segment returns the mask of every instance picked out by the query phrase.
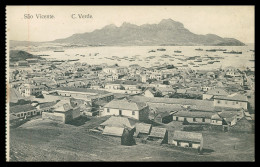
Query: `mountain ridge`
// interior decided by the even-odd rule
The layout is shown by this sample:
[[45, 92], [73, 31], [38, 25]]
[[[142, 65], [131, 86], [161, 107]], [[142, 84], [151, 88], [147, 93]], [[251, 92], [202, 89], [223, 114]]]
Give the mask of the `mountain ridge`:
[[208, 34], [204, 35], [196, 34], [190, 31], [184, 27], [183, 23], [169, 19], [163, 19], [157, 24], [143, 24], [139, 26], [137, 25], [126, 22], [117, 27], [115, 24], [111, 24], [107, 25], [100, 29], [96, 29], [91, 32], [80, 33], [74, 34], [66, 38], [57, 39], [52, 41], [47, 42], [62, 43], [79, 44], [93, 46], [150, 46], [158, 45], [170, 46], [174, 45], [183, 46], [202, 46], [200, 45], [209, 46], [244, 46], [245, 44], [237, 39], [231, 38], [223, 38], [217, 35], [213, 34]]

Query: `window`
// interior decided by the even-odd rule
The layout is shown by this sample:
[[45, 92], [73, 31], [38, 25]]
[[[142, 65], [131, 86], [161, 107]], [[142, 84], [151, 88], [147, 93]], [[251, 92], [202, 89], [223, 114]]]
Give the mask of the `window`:
[[132, 111], [132, 115], [135, 115], [135, 111]]
[[110, 113], [110, 109], [107, 109], [107, 113]]
[[235, 103], [238, 104], [238, 102]]
[[205, 118], [202, 118], [202, 122], [205, 122]]
[[219, 105], [221, 103], [219, 99], [217, 102]]
[[196, 120], [196, 118], [193, 118], [193, 122], [197, 121]]

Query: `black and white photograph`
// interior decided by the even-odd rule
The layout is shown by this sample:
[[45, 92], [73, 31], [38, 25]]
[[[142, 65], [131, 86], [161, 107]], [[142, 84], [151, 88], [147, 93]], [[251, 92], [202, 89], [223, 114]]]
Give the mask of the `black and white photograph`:
[[6, 116], [6, 160], [10, 162], [24, 162], [99, 161], [142, 162], [146, 161], [163, 162], [218, 162], [255, 161], [255, 5], [191, 6], [66, 6], [7, 6], [6, 11]]

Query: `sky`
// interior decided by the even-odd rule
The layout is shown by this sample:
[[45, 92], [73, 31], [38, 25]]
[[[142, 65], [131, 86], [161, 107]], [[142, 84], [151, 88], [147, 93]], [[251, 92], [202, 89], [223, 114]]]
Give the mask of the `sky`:
[[[105, 26], [110, 24], [114, 24], [117, 26], [121, 26], [123, 22], [139, 25], [146, 24], [158, 24], [163, 19], [170, 19], [183, 23], [185, 28], [196, 34], [214, 34], [225, 37], [235, 38], [245, 43], [254, 43], [255, 21], [254, 15], [255, 10], [254, 6], [6, 6], [7, 20], [7, 31], [8, 39], [22, 41], [51, 41], [56, 39], [65, 38], [77, 33], [81, 33], [90, 32], [96, 29], [100, 29]], [[35, 14], [49, 15], [53, 15], [55, 19], [37, 19]], [[73, 16], [78, 16], [78, 14], [91, 15], [93, 18], [79, 19], [80, 18], [73, 19], [71, 14], [76, 14]], [[27, 14], [33, 15], [33, 19], [27, 19], [23, 16]]]

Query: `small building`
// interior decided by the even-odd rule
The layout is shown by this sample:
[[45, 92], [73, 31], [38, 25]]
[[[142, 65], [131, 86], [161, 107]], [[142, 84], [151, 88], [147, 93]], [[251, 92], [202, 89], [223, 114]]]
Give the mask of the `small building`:
[[243, 95], [237, 93], [233, 93], [235, 94], [224, 96], [216, 96], [212, 97], [214, 98], [214, 106], [219, 107], [223, 107], [239, 109], [242, 108], [246, 110], [248, 109], [247, 107], [248, 101], [247, 97]]
[[106, 126], [103, 131], [102, 134], [105, 135], [114, 136], [118, 137], [122, 137], [125, 130], [124, 128], [120, 127], [114, 127]]
[[80, 107], [72, 107], [70, 103], [70, 101], [65, 100], [61, 100], [56, 104], [54, 105], [52, 110], [47, 112], [42, 112], [42, 118], [45, 119], [51, 119], [51, 120], [63, 123], [67, 123], [80, 116]]
[[196, 149], [200, 149], [200, 152], [203, 148], [203, 138], [202, 133], [187, 132], [183, 131], [175, 131], [174, 134], [172, 144], [176, 146], [192, 148]]
[[209, 100], [213, 98], [215, 96], [225, 96], [230, 95], [223, 89], [218, 88], [216, 89], [212, 89], [203, 94], [203, 100]]
[[167, 111], [163, 111], [165, 112], [160, 112], [156, 115], [155, 120], [156, 122], [165, 123], [166, 124], [174, 120], [173, 119], [172, 113], [171, 113]]
[[[205, 112], [193, 111], [189, 111], [181, 110], [183, 111], [178, 111], [178, 112], [173, 114], [173, 121], [178, 121], [185, 122], [183, 121], [187, 122], [186, 121], [190, 123], [205, 124], [211, 124], [212, 122], [212, 117], [217, 113], [213, 112]], [[222, 120], [221, 123], [222, 125]]]
[[152, 129], [150, 135], [148, 136], [148, 140], [160, 142], [158, 143], [162, 144], [167, 144], [168, 142], [168, 132], [166, 128], [152, 127]]
[[248, 120], [244, 117], [240, 119], [240, 121], [239, 119], [235, 125], [230, 127], [230, 132], [235, 132], [235, 133], [239, 132], [242, 133], [240, 132], [245, 133], [249, 133], [253, 132], [253, 124]]
[[147, 97], [154, 97], [156, 92], [151, 88], [147, 88], [144, 92], [144, 96]]
[[10, 107], [10, 114], [12, 114], [20, 118], [30, 117], [33, 116], [38, 115], [38, 111], [39, 112], [36, 107], [35, 107], [30, 104], [27, 104], [23, 105], [18, 105]]
[[161, 92], [163, 96], [170, 95], [174, 94], [176, 91], [171, 87], [159, 87], [155, 89], [160, 92]]
[[36, 107], [39, 111], [38, 115], [39, 114], [41, 114], [43, 112], [47, 112], [51, 110], [53, 106], [58, 102], [54, 101], [52, 102], [50, 102], [42, 103], [36, 106]]
[[118, 127], [123, 128], [134, 129], [136, 124], [137, 122], [138, 124], [138, 121], [134, 119], [125, 117], [117, 116], [111, 116], [111, 117], [102, 123], [100, 125], [101, 128], [104, 128], [108, 126], [111, 127]]
[[57, 88], [56, 91], [58, 95], [68, 97], [72, 97], [76, 99], [82, 99], [86, 101], [97, 102], [95, 101], [103, 100], [108, 101], [108, 102], [114, 99], [114, 95], [112, 93], [105, 91], [97, 90], [93, 89], [79, 88], [65, 87], [61, 87], [63, 88]]
[[152, 127], [152, 125], [151, 124], [141, 123], [137, 123], [135, 126], [136, 130], [135, 131], [135, 137], [148, 137], [149, 133], [150, 134]]
[[223, 111], [218, 113], [221, 118], [224, 118], [222, 119], [226, 122], [223, 124], [227, 125], [232, 126], [236, 124], [238, 120], [244, 117], [243, 111], [235, 111], [223, 110]]
[[148, 120], [149, 114], [149, 109], [148, 105], [145, 104], [147, 103], [139, 102], [134, 102], [125, 98], [126, 99], [118, 100], [114, 100], [105, 105], [104, 108], [103, 112], [101, 112], [101, 116], [111, 115], [115, 115], [124, 116], [132, 118], [143, 121], [146, 120]]

